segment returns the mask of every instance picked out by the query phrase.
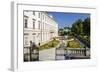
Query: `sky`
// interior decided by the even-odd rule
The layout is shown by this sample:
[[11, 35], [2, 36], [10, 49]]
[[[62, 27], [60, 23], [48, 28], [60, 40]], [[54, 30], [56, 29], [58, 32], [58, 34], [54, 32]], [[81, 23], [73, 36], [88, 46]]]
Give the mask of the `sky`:
[[47, 13], [51, 16], [53, 16], [53, 17], [58, 24], [59, 29], [60, 28], [63, 28], [65, 26], [71, 27], [74, 22], [79, 19], [85, 20], [84, 19], [91, 16], [90, 15], [89, 13], [69, 13], [65, 12], [67, 13], [61, 12], [49, 12]]

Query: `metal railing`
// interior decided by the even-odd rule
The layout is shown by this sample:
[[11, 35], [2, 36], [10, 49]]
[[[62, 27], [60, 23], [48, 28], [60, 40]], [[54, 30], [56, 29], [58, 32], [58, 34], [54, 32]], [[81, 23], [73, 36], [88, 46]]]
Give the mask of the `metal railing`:
[[[24, 53], [23, 51], [24, 58], [24, 62], [31, 61], [38, 61], [39, 59], [39, 51], [35, 49], [33, 50], [32, 51], [30, 47], [24, 47], [24, 51], [23, 49]], [[31, 57], [30, 58], [30, 56], [31, 56]]]

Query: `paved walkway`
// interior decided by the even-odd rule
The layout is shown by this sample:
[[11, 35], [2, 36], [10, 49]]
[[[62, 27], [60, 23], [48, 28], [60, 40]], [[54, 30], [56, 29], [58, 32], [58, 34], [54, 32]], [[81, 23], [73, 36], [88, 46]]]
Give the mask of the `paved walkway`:
[[56, 60], [65, 60], [65, 52], [66, 46], [65, 48], [65, 43], [64, 40], [56, 50]]
[[51, 60], [55, 60], [55, 48], [50, 48], [52, 49], [48, 49], [40, 51], [39, 52], [39, 60], [42, 61]]

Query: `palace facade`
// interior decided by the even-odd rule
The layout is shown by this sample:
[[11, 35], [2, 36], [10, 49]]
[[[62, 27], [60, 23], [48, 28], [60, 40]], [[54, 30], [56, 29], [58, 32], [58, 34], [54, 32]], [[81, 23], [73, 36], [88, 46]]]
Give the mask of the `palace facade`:
[[48, 13], [47, 12], [33, 11], [26, 11], [25, 9], [24, 14], [24, 47], [26, 47], [30, 46], [30, 42], [33, 42], [37, 45], [42, 45], [48, 42], [53, 39], [53, 38], [58, 36], [58, 24], [57, 23], [52, 16], [48, 15]]

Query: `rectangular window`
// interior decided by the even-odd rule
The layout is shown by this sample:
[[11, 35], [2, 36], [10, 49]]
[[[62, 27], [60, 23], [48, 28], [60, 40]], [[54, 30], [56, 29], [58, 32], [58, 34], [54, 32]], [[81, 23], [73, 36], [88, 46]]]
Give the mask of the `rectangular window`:
[[45, 20], [46, 22], [46, 18], [45, 16]]
[[27, 25], [28, 21], [29, 20], [25, 19], [25, 28], [27, 28]]
[[43, 21], [44, 19], [44, 14], [43, 16]]
[[25, 45], [28, 45], [28, 37], [25, 37], [24, 40]]
[[43, 28], [41, 29], [44, 29], [44, 21], [43, 24]]
[[33, 11], [33, 15], [35, 15], [35, 11]]
[[40, 11], [38, 14], [38, 18], [40, 18]]
[[35, 43], [35, 36], [33, 34], [33, 43]]
[[46, 22], [45, 24], [45, 30], [46, 28]]
[[42, 17], [42, 11], [41, 13], [41, 19]]
[[40, 29], [41, 22], [39, 20], [38, 23], [38, 29]]
[[44, 24], [44, 30], [45, 28], [45, 22]]
[[35, 29], [35, 19], [33, 19], [33, 29]]

